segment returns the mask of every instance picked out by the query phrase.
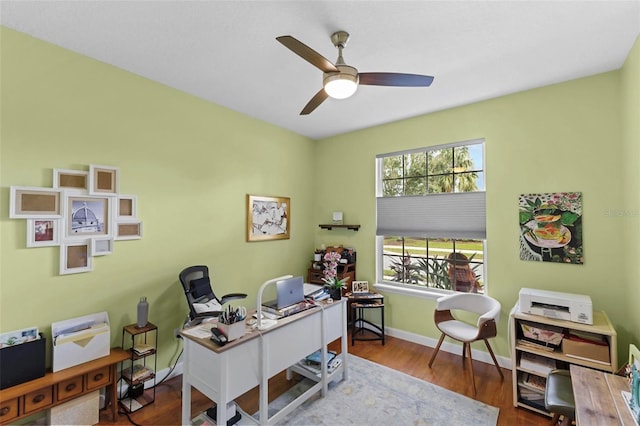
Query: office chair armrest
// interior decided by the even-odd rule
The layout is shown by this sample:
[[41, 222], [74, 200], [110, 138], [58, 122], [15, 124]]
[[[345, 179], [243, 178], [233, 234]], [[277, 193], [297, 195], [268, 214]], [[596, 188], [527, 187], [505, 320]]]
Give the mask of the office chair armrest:
[[241, 293], [232, 293], [224, 295], [220, 299], [220, 304], [224, 304], [231, 300], [239, 299], [243, 299], [247, 297], [247, 294]]

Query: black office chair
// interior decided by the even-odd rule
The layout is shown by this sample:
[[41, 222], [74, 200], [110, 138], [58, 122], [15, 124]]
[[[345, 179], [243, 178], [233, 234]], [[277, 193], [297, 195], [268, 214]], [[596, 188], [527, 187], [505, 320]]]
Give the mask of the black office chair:
[[[212, 290], [210, 280], [208, 267], [204, 265], [186, 267], [179, 275], [180, 280], [189, 306], [189, 319], [192, 321], [197, 318], [216, 317], [222, 313], [222, 306], [230, 300], [247, 298], [247, 294], [241, 293], [231, 293], [218, 298]], [[220, 306], [220, 310], [211, 310], [199, 312], [194, 306], [194, 304], [204, 304], [215, 300]]]

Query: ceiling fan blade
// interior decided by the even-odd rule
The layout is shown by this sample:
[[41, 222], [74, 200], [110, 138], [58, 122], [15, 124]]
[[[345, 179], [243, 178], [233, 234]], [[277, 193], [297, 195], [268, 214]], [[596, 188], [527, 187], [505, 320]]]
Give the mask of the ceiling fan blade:
[[391, 86], [408, 87], [426, 87], [430, 86], [434, 78], [435, 77], [424, 75], [396, 73], [373, 72], [375, 73], [359, 73], [359, 83], [365, 85]]
[[312, 99], [308, 102], [300, 113], [300, 115], [308, 115], [318, 107], [323, 101], [327, 99], [328, 96], [324, 89], [320, 89], [320, 91], [316, 93]]
[[334, 64], [317, 52], [300, 41], [289, 35], [276, 37], [277, 42], [278, 41], [305, 60], [318, 68], [324, 72], [339, 72], [339, 71], [334, 65]]

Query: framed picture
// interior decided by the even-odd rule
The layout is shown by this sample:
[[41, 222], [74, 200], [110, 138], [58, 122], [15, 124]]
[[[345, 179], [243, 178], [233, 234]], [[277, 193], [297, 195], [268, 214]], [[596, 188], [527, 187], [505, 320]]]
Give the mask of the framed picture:
[[111, 197], [83, 196], [77, 196], [68, 196], [66, 202], [66, 212], [65, 216], [66, 226], [65, 238], [72, 238], [79, 237], [84, 238], [94, 236], [111, 236]]
[[89, 194], [93, 195], [116, 196], [118, 192], [118, 186], [119, 182], [118, 169], [117, 167], [94, 165], [90, 165], [89, 176]]
[[58, 218], [62, 217], [62, 204], [61, 206], [62, 191], [59, 189], [31, 187], [10, 186], [10, 205], [9, 218], [38, 218], [42, 219], [49, 218]]
[[92, 257], [90, 254], [91, 247], [89, 241], [84, 241], [80, 242], [66, 242], [60, 245], [60, 274], [63, 275], [68, 274], [88, 272], [93, 270]]
[[59, 244], [60, 228], [62, 224], [62, 219], [27, 219], [27, 228], [26, 247], [35, 247], [54, 246]]
[[137, 200], [136, 196], [126, 195], [118, 195], [118, 202], [116, 207], [117, 209], [116, 217], [118, 220], [127, 219], [135, 219], [137, 216], [137, 207], [136, 209]]
[[63, 189], [67, 191], [82, 194], [88, 193], [88, 185], [89, 175], [87, 171], [60, 169], [53, 169], [53, 187]]
[[246, 241], [259, 241], [283, 239], [290, 239], [290, 199], [285, 197], [274, 197], [247, 195], [247, 214]]
[[352, 291], [354, 294], [363, 293], [369, 293], [369, 290], [368, 281], [353, 281], [352, 284]]
[[117, 222], [116, 227], [115, 240], [125, 240], [142, 239], [142, 221], [129, 221], [127, 222]]
[[112, 254], [113, 252], [114, 239], [110, 237], [97, 237], [91, 239], [91, 250], [90, 254], [94, 257]]

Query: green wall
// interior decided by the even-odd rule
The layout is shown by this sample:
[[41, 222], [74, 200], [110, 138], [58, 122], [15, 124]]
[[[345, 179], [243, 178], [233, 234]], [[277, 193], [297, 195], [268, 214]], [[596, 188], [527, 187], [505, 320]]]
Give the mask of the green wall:
[[[255, 305], [255, 292], [265, 280], [288, 273], [303, 274], [313, 248], [312, 205], [315, 144], [311, 140], [11, 30], [2, 27], [1, 123], [0, 262], [0, 332], [36, 325], [50, 335], [50, 322], [102, 311], [110, 314], [113, 347], [121, 344], [121, 326], [135, 322], [138, 297], [147, 296], [150, 303], [150, 320], [159, 326], [160, 341], [159, 366], [164, 369], [175, 356], [179, 344], [172, 331], [184, 322], [188, 309], [177, 275], [185, 267], [201, 263], [210, 266], [216, 293], [248, 292], [248, 306]], [[26, 220], [8, 218], [10, 185], [52, 187], [52, 168], [88, 170], [89, 163], [119, 167], [121, 193], [137, 195], [138, 215], [143, 221], [143, 240], [116, 241], [113, 255], [94, 258], [94, 272], [60, 276], [58, 247], [25, 248]], [[291, 239], [266, 242], [245, 242], [246, 194], [291, 197]]]
[[[496, 346], [501, 355], [508, 356], [507, 329], [508, 312], [517, 300], [520, 287], [528, 287], [591, 295], [595, 310], [605, 310], [618, 331], [622, 356], [626, 357], [628, 342], [640, 340], [640, 319], [629, 295], [638, 295], [637, 251], [631, 246], [638, 238], [638, 137], [638, 42], [625, 69], [524, 92], [325, 139], [319, 142], [317, 178], [326, 182], [326, 170], [343, 170], [346, 184], [338, 189], [326, 184], [317, 188], [315, 207], [317, 221], [328, 220], [331, 210], [343, 210], [347, 223], [359, 223], [363, 226], [356, 235], [344, 230], [339, 237], [320, 231], [316, 237], [316, 245], [332, 237], [358, 249], [358, 279], [375, 280], [375, 154], [485, 137], [487, 218], [487, 273], [488, 293], [502, 302], [503, 312]], [[579, 191], [583, 193], [585, 265], [574, 265], [531, 262], [519, 260], [518, 197], [521, 193]], [[388, 293], [387, 323], [390, 327], [433, 338], [439, 336], [432, 319], [435, 301]], [[635, 214], [621, 220], [614, 212], [624, 208], [635, 208]], [[636, 95], [627, 94], [622, 102], [621, 92], [632, 90]]]
[[[640, 196], [638, 188], [640, 45], [637, 41], [623, 69], [316, 141], [308, 139], [8, 29], [1, 28], [0, 124], [0, 332], [35, 325], [49, 333], [50, 322], [104, 310], [108, 311], [112, 322], [112, 345], [120, 345], [121, 326], [135, 321], [135, 306], [140, 295], [150, 298], [150, 320], [160, 326], [160, 368], [170, 365], [178, 347], [171, 331], [183, 322], [187, 309], [176, 275], [184, 266], [203, 263], [211, 266], [216, 292], [249, 292], [248, 304], [255, 303], [255, 292], [264, 280], [286, 273], [305, 274], [314, 246], [340, 244], [357, 248], [357, 278], [375, 281], [375, 154], [482, 137], [486, 139], [487, 225], [487, 281], [489, 294], [500, 300], [504, 308], [495, 349], [507, 357], [506, 318], [522, 286], [591, 295], [596, 310], [606, 310], [619, 332], [622, 359], [629, 341], [640, 342], [640, 315], [632, 300], [638, 300], [640, 271], [633, 245], [640, 237]], [[26, 221], [8, 218], [9, 186], [52, 186], [52, 168], [87, 169], [90, 163], [119, 166], [121, 192], [138, 196], [139, 217], [144, 221], [144, 239], [116, 242], [114, 254], [94, 259], [94, 272], [59, 276], [57, 248], [25, 248]], [[565, 265], [519, 261], [518, 249], [517, 197], [524, 192], [582, 191], [584, 202], [585, 265]], [[245, 194], [249, 194], [292, 197], [291, 240], [245, 243]], [[387, 294], [387, 325], [406, 332], [437, 339], [432, 317], [434, 301]], [[362, 224], [360, 231], [318, 229], [317, 224], [327, 222], [334, 210], [343, 210], [346, 222]]]

